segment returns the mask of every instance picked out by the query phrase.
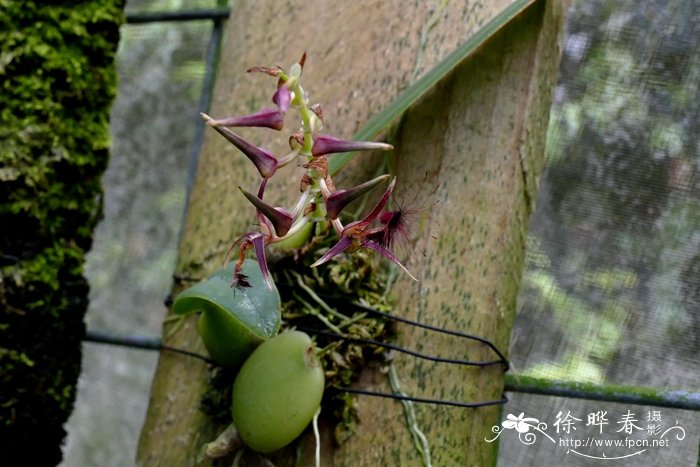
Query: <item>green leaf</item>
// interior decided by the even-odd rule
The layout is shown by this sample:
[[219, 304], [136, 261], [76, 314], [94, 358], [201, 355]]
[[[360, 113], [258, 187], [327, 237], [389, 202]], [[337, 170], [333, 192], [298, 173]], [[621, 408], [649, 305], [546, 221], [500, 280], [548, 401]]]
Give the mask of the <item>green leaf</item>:
[[246, 275], [251, 286], [246, 288], [230, 288], [234, 265], [232, 264], [216, 271], [212, 276], [181, 293], [172, 305], [175, 314], [185, 314], [201, 311], [199, 326], [200, 335], [212, 358], [221, 365], [231, 367], [239, 366], [259, 344], [277, 334], [281, 319], [281, 302], [277, 290], [269, 288], [256, 261], [246, 260], [240, 272]]
[[[355, 140], [370, 141], [386, 127], [403, 114], [408, 108], [446, 76], [470, 55], [484, 44], [492, 36], [529, 6], [535, 0], [515, 0], [466, 41], [458, 47], [433, 68], [407, 88], [364, 126], [353, 138]], [[340, 153], [328, 159], [330, 173], [334, 175], [347, 164], [354, 153]]]

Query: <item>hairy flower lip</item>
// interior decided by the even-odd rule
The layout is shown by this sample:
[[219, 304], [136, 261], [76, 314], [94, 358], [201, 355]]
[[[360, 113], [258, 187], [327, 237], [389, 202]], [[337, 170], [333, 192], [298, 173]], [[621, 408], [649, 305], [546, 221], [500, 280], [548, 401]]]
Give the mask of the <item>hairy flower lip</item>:
[[282, 130], [284, 126], [284, 118], [280, 110], [273, 108], [264, 108], [259, 111], [249, 115], [237, 116], [220, 119], [207, 120], [207, 124], [214, 127], [263, 127], [278, 130]]
[[282, 208], [276, 208], [266, 203], [260, 198], [246, 191], [246, 190], [239, 186], [240, 190], [244, 195], [272, 224], [275, 230], [275, 234], [280, 237], [281, 237], [287, 234], [291, 227], [294, 219], [290, 213]]
[[259, 233], [249, 233], [244, 236], [245, 241], [249, 242], [253, 247], [257, 261], [261, 269], [262, 276], [271, 290], [275, 288], [267, 263], [265, 253], [265, 240], [263, 235]]
[[[278, 163], [276, 157], [270, 152], [262, 148], [260, 148], [250, 143], [232, 131], [227, 128], [218, 126], [212, 126], [215, 130], [223, 136], [236, 147], [253, 162], [260, 174], [264, 178], [269, 178], [274, 174], [278, 167]], [[202, 118], [207, 122], [214, 121], [211, 117], [204, 113], [201, 113]]]
[[386, 143], [378, 142], [344, 140], [328, 135], [319, 135], [315, 140], [312, 149], [312, 155], [316, 157], [321, 155], [354, 151], [365, 150], [372, 150], [376, 149], [383, 150], [389, 150], [394, 149], [392, 145]]
[[343, 231], [343, 235], [347, 235], [354, 236], [363, 235], [371, 223], [379, 216], [391, 197], [396, 181], [396, 177], [394, 177], [387, 188], [385, 192], [370, 213], [361, 220], [353, 222], [347, 225]]
[[408, 274], [413, 280], [417, 280], [398, 259], [395, 254], [379, 241], [384, 234], [385, 228], [370, 228], [371, 224], [380, 216], [391, 195], [397, 179], [393, 178], [382, 197], [377, 203], [370, 213], [364, 219], [349, 224], [342, 230], [341, 239], [319, 259], [310, 266], [315, 267], [323, 264], [347, 250], [359, 248], [369, 248], [380, 254], [398, 266]]
[[336, 190], [329, 195], [326, 200], [326, 208], [329, 219], [336, 219], [344, 208], [351, 202], [374, 188], [389, 178], [391, 176], [386, 174], [346, 190]]
[[269, 288], [274, 290], [274, 284], [266, 261], [265, 252], [265, 237], [262, 233], [256, 232], [248, 232], [237, 239], [231, 246], [225, 258], [227, 262], [231, 252], [236, 245], [241, 241], [239, 257], [235, 265], [231, 284], [231, 288], [235, 287], [239, 288], [246, 287], [247, 281], [247, 276], [241, 274], [241, 269], [245, 260], [246, 252], [250, 247], [253, 247], [262, 275]]

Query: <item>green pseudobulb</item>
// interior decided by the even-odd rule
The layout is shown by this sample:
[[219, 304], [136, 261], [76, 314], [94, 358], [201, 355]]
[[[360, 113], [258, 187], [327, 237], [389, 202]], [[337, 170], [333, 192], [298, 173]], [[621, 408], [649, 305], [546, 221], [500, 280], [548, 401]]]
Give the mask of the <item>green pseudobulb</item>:
[[234, 424], [243, 442], [253, 450], [264, 453], [282, 448], [299, 436], [307, 426], [320, 406], [325, 383], [324, 373], [312, 342], [307, 334], [297, 331], [287, 331], [265, 342], [253, 352], [243, 365], [235, 381], [233, 388], [232, 415]]
[[207, 279], [184, 291], [177, 297], [173, 305], [173, 312], [181, 315], [201, 311], [199, 330], [202, 340], [213, 360], [225, 367], [239, 367], [257, 346], [277, 334], [281, 322], [280, 298], [276, 289], [269, 288], [256, 261], [246, 260], [242, 268], [242, 273], [246, 275], [251, 287], [241, 288], [230, 288], [234, 265], [230, 265], [220, 269]]

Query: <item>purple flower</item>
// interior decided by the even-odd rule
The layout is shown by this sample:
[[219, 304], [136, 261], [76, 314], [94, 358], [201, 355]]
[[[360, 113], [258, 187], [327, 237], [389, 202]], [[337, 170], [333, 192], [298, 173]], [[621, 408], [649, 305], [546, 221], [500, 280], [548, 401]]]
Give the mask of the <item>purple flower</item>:
[[381, 149], [382, 150], [389, 150], [394, 149], [392, 145], [386, 143], [345, 140], [339, 139], [329, 135], [321, 135], [316, 137], [312, 148], [312, 155], [316, 157], [327, 154], [347, 152], [351, 151]]
[[[274, 174], [278, 167], [278, 162], [275, 156], [270, 152], [262, 148], [260, 148], [250, 143], [232, 131], [219, 126], [213, 126], [213, 128], [241, 151], [245, 155], [251, 160], [256, 167], [263, 178], [269, 178]], [[202, 112], [201, 116], [208, 122], [213, 121], [213, 119]]]
[[272, 98], [272, 102], [276, 104], [281, 114], [284, 115], [289, 108], [292, 98], [289, 88], [283, 85], [283, 86], [278, 87]]
[[285, 235], [291, 227], [294, 219], [288, 211], [282, 208], [275, 208], [262, 201], [262, 191], [264, 190], [264, 186], [261, 187], [258, 197], [248, 192], [239, 186], [239, 188], [249, 201], [256, 207], [259, 212], [263, 214], [268, 221], [273, 225], [276, 236], [281, 237]]
[[396, 179], [394, 177], [384, 194], [377, 204], [367, 216], [361, 220], [351, 223], [343, 229], [340, 240], [324, 254], [321, 258], [310, 266], [315, 267], [321, 265], [327, 262], [339, 254], [345, 251], [353, 251], [360, 248], [368, 248], [377, 252], [397, 265], [407, 273], [412, 279], [417, 280], [403, 265], [394, 254], [392, 251], [382, 244], [381, 240], [390, 224], [386, 223], [380, 227], [373, 227], [372, 225], [378, 219], [389, 199], [394, 188]]
[[207, 123], [214, 127], [264, 127], [282, 131], [284, 124], [284, 119], [282, 114], [279, 110], [272, 108], [265, 108], [253, 114], [241, 116], [232, 117], [221, 119], [208, 120]]
[[366, 193], [390, 177], [386, 174], [362, 184], [346, 190], [336, 190], [329, 195], [326, 200], [326, 208], [329, 219], [336, 219], [344, 207], [352, 201], [362, 195]]

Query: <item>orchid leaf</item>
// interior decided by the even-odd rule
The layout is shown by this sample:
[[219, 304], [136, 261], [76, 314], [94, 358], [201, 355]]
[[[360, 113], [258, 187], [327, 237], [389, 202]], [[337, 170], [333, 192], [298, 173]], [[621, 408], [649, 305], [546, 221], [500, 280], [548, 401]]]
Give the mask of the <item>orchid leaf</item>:
[[216, 271], [213, 275], [181, 293], [175, 300], [172, 311], [177, 314], [185, 314], [202, 311], [199, 322], [200, 335], [212, 358], [221, 365], [235, 367], [241, 364], [254, 348], [264, 341], [277, 334], [280, 326], [281, 317], [279, 293], [275, 287], [270, 288], [264, 278], [257, 262], [253, 260], [246, 260], [240, 272], [245, 275], [251, 287], [239, 288], [232, 288], [230, 284], [235, 265], [231, 264]]

